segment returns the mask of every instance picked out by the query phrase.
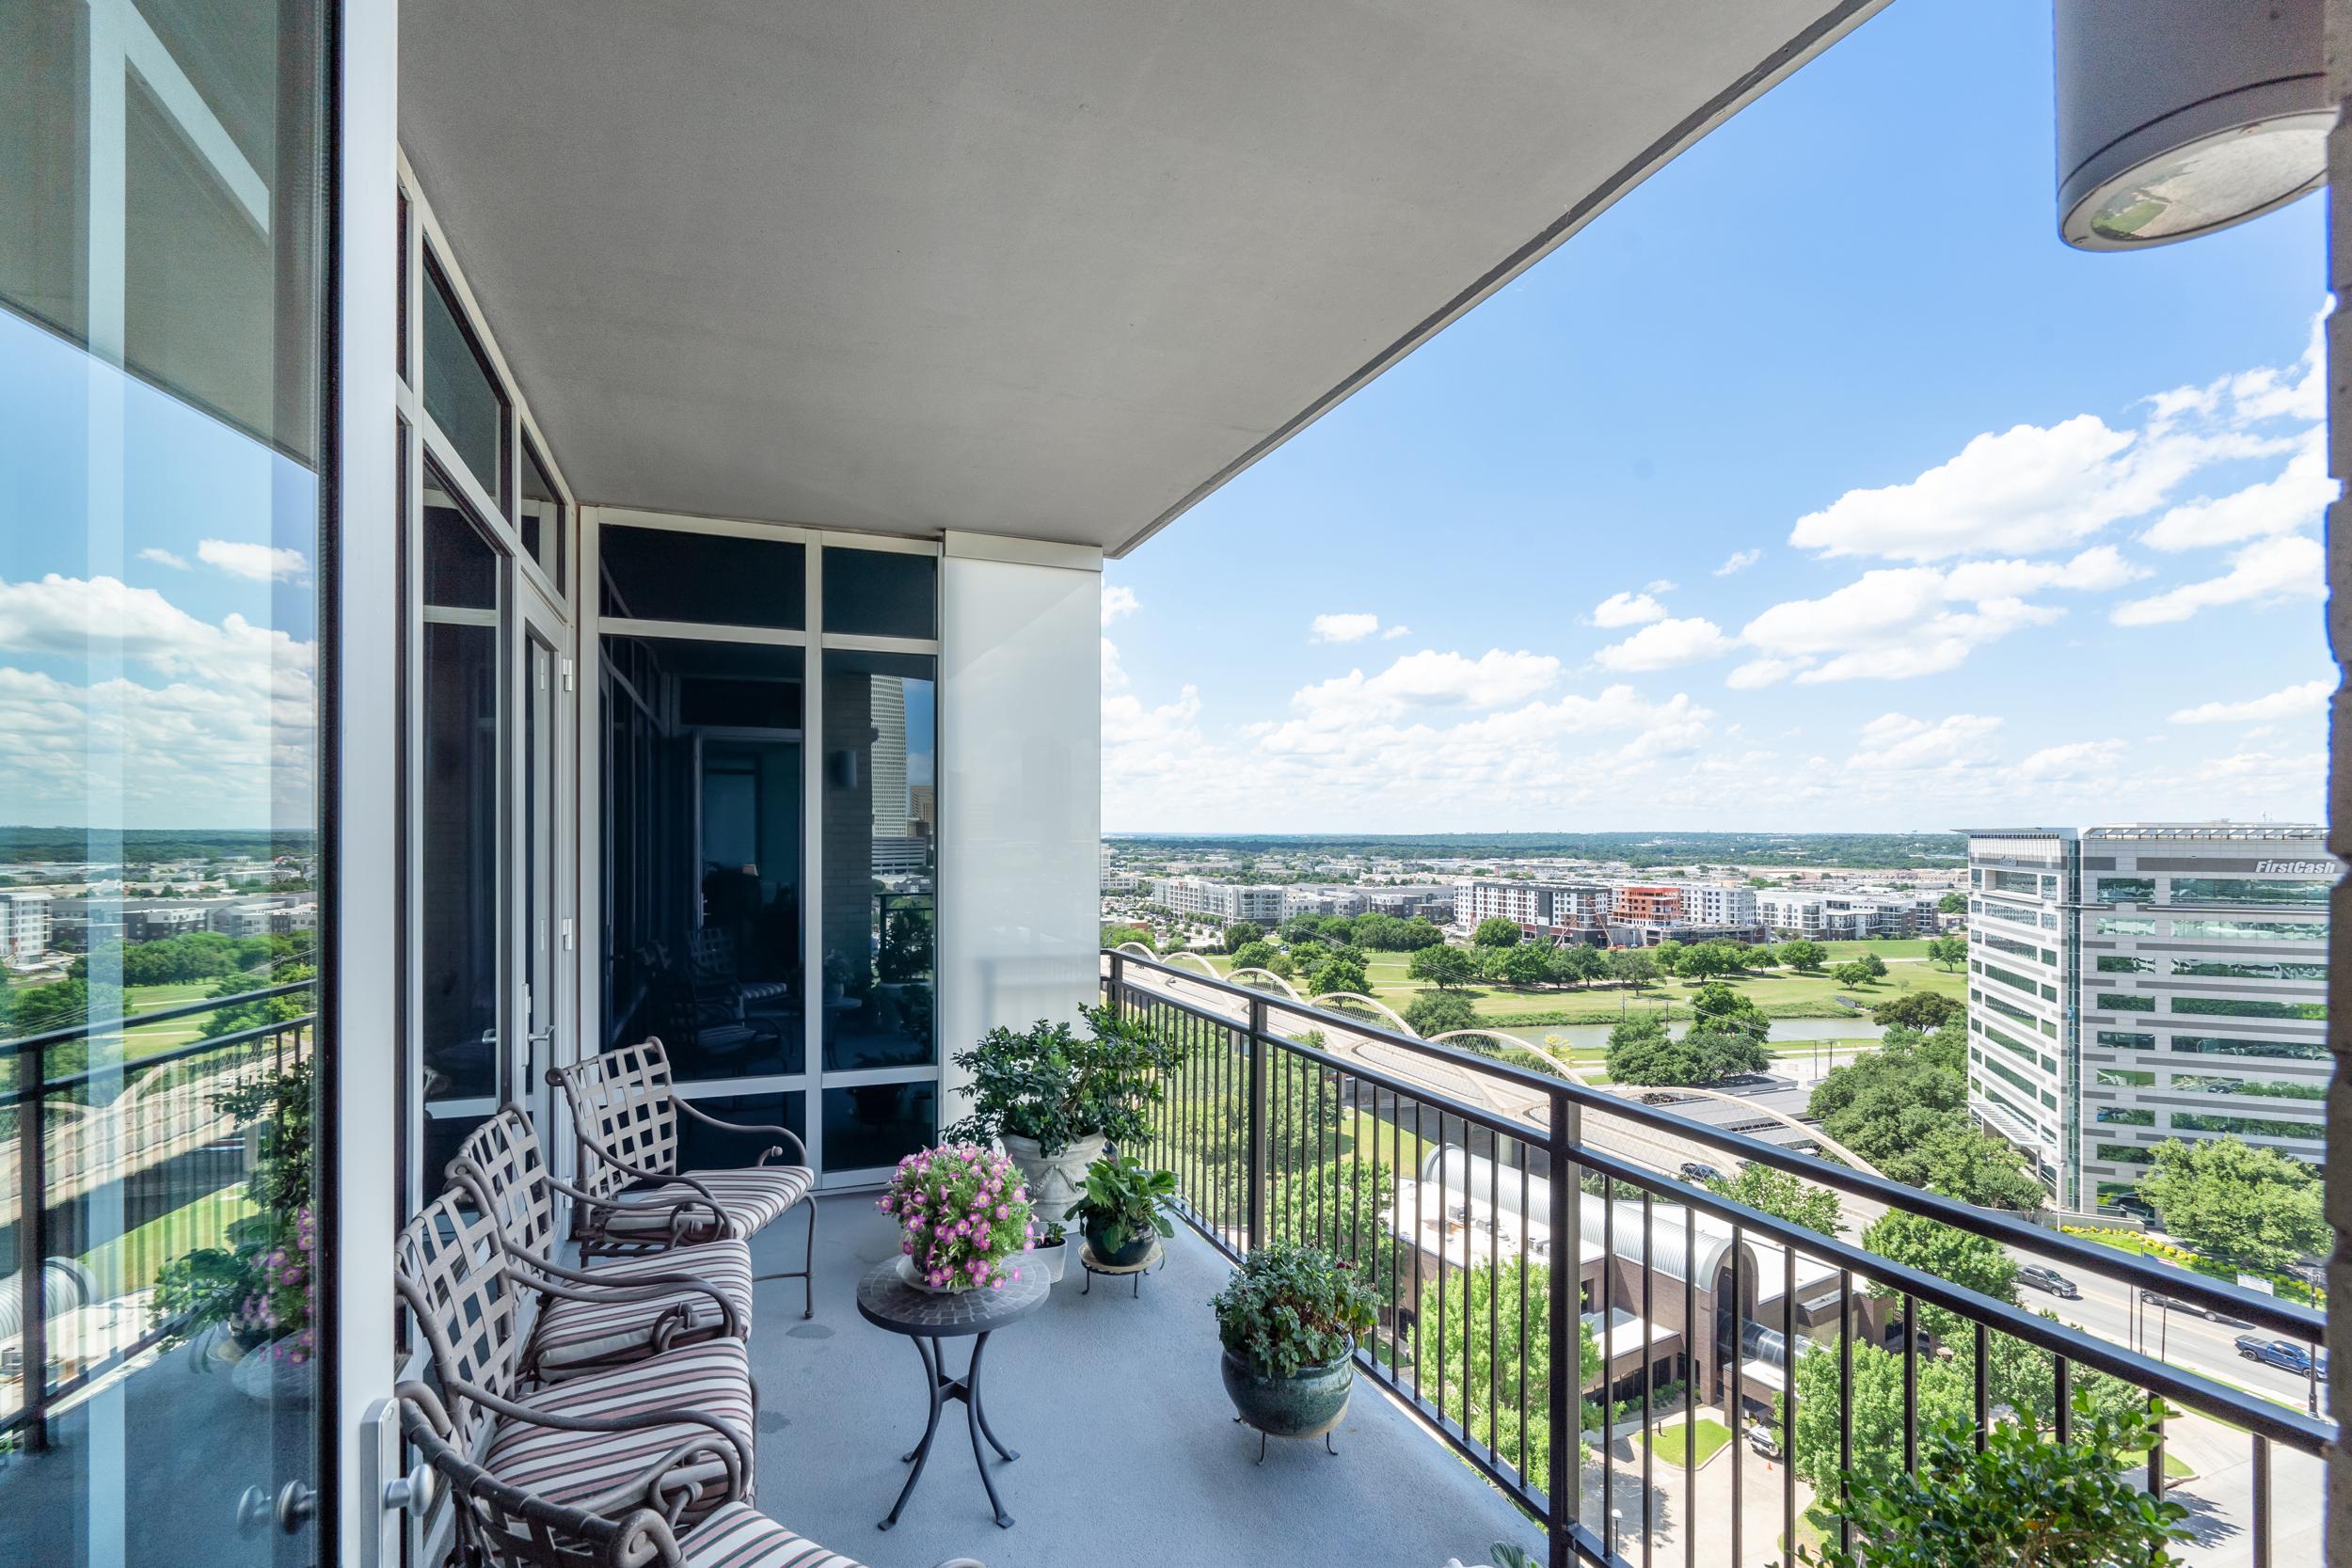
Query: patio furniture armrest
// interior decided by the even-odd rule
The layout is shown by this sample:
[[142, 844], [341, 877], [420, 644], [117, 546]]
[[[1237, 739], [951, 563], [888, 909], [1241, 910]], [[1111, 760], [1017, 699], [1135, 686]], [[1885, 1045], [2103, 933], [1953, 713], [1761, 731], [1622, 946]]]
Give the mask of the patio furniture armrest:
[[599, 1159], [628, 1175], [640, 1180], [689, 1187], [696, 1196], [691, 1198], [664, 1199], [644, 1197], [631, 1201], [624, 1195], [598, 1196], [549, 1177], [550, 1185], [579, 1201], [598, 1209], [684, 1210], [699, 1204], [709, 1209], [712, 1224], [724, 1227], [725, 1213], [707, 1185], [681, 1173], [662, 1175], [642, 1169], [609, 1155], [590, 1145], [590, 1149]]
[[[788, 1140], [799, 1154], [798, 1164], [805, 1166], [808, 1163], [805, 1146], [800, 1137], [784, 1127], [768, 1124], [746, 1124], [730, 1122], [714, 1117], [695, 1108], [691, 1101], [681, 1098], [674, 1101], [680, 1110], [696, 1120], [714, 1129], [743, 1133], [772, 1133]], [[764, 1165], [771, 1155], [781, 1155], [786, 1152], [780, 1145], [764, 1150], [757, 1163]]]

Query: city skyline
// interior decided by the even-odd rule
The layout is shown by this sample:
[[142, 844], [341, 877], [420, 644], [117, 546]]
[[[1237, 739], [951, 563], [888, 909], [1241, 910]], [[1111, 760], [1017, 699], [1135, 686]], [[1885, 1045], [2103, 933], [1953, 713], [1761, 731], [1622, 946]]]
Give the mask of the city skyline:
[[[1106, 570], [1104, 608], [1104, 827], [1111, 832], [1376, 832], [1688, 829], [1911, 830], [1978, 820], [2318, 818], [2326, 692], [2318, 517], [2333, 493], [2319, 445], [2317, 204], [2306, 201], [2201, 245], [2118, 259], [2069, 251], [2051, 231], [2047, 9], [1933, 3], [1891, 9], [1617, 204], [1560, 252], [1196, 509], [1187, 525]], [[1885, 192], [1911, 189], [1955, 220], [1920, 232], [1888, 215]]]

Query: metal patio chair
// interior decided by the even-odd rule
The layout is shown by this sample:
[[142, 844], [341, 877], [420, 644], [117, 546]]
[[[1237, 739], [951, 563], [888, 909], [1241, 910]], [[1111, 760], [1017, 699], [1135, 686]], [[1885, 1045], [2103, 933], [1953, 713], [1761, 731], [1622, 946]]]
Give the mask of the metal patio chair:
[[395, 1243], [395, 1289], [417, 1321], [459, 1445], [500, 1481], [567, 1507], [631, 1486], [653, 1506], [658, 1496], [674, 1518], [695, 1517], [753, 1494], [757, 1399], [742, 1339], [720, 1338], [534, 1386], [524, 1355], [529, 1295], [514, 1277], [493, 1212], [476, 1207], [471, 1195], [453, 1190], [426, 1206], [404, 1227]]
[[526, 1370], [548, 1381], [643, 1357], [722, 1335], [748, 1339], [752, 1321], [752, 1271], [747, 1243], [725, 1238], [673, 1251], [610, 1259], [580, 1270], [559, 1264], [552, 1258], [557, 1191], [585, 1202], [586, 1196], [552, 1175], [528, 1112], [509, 1104], [469, 1135], [447, 1168], [450, 1179], [467, 1191], [478, 1209], [494, 1215], [512, 1279], [541, 1301], [525, 1339]]
[[[862, 1568], [857, 1562], [800, 1536], [737, 1497], [730, 1497], [698, 1523], [681, 1528], [679, 1513], [657, 1472], [577, 1503], [561, 1504], [505, 1481], [466, 1457], [446, 1410], [431, 1390], [414, 1383], [400, 1386], [402, 1430], [452, 1501], [459, 1544], [469, 1568]], [[984, 1568], [969, 1558], [941, 1564], [939, 1568]]]
[[[813, 1316], [814, 1173], [800, 1137], [781, 1126], [732, 1123], [712, 1117], [675, 1093], [666, 1050], [657, 1037], [641, 1043], [601, 1053], [547, 1075], [565, 1094], [586, 1158], [580, 1184], [587, 1200], [580, 1208], [582, 1258], [632, 1256], [727, 1238], [748, 1241], [804, 1200], [809, 1204], [803, 1269], [758, 1275], [759, 1279], [802, 1277], [805, 1287], [803, 1318]], [[797, 1150], [802, 1164], [772, 1165], [767, 1162], [787, 1152], [783, 1144], [770, 1144], [750, 1167], [683, 1170], [678, 1169], [680, 1115], [703, 1126], [731, 1133], [782, 1138]]]

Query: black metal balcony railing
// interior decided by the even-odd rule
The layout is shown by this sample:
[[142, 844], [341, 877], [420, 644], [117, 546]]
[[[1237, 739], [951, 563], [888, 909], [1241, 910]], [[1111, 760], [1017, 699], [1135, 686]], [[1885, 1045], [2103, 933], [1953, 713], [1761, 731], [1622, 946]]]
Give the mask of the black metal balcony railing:
[[[1550, 1563], [1653, 1564], [1660, 1535], [1652, 1441], [1639, 1443], [1638, 1508], [1629, 1507], [1610, 1428], [1637, 1397], [1642, 1433], [1678, 1411], [1687, 1427], [1720, 1400], [1731, 1438], [1727, 1554], [1708, 1549], [1708, 1562], [1753, 1563], [1741, 1536], [1791, 1565], [1799, 1538], [1798, 1467], [1782, 1462], [1759, 1532], [1749, 1521], [1740, 1449], [1752, 1426], [1774, 1427], [1783, 1456], [1798, 1453], [1800, 1355], [1836, 1354], [1837, 1472], [1880, 1445], [1884, 1465], [1917, 1465], [1923, 1361], [1956, 1354], [1973, 1360], [1973, 1420], [1979, 1439], [2003, 1414], [2023, 1414], [2068, 1436], [2072, 1391], [2098, 1375], [2231, 1425], [2251, 1445], [2246, 1542], [2254, 1568], [2273, 1568], [2273, 1447], [2316, 1457], [2334, 1435], [2333, 1422], [2161, 1361], [1661, 1173], [1656, 1150], [1697, 1146], [1725, 1166], [1761, 1164], [1834, 1191], [1846, 1206], [1920, 1215], [2092, 1276], [2210, 1308], [2318, 1354], [2325, 1323], [2319, 1313], [1754, 1139], [1575, 1083], [1118, 952], [1106, 952], [1102, 982], [1106, 1001], [1149, 1020], [1178, 1050], [1147, 1157], [1178, 1172], [1187, 1223], [1231, 1258], [1271, 1241], [1307, 1241], [1353, 1264], [1381, 1295], [1380, 1327], [1357, 1362], [1545, 1530]], [[1900, 1420], [1896, 1430], [1856, 1433], [1856, 1345], [1900, 1356]], [[1589, 1304], [1597, 1318], [1602, 1403], [1597, 1430], [1588, 1432], [1579, 1317]], [[1688, 1514], [1696, 1497], [1697, 1431], [1682, 1441], [1680, 1493]], [[1641, 1365], [1623, 1371], [1617, 1336], [1621, 1313], [1633, 1312]], [[2162, 1427], [2145, 1465], [2148, 1491], [2166, 1489]], [[1687, 1568], [1700, 1562], [1697, 1519], [1685, 1518], [1677, 1544]], [[1660, 1366], [1682, 1365], [1679, 1395], [1660, 1395]], [[1579, 1460], [1583, 1437], [1598, 1437], [1597, 1463]], [[1744, 1418], [1750, 1402], [1772, 1412], [1764, 1423]], [[1661, 1312], [1681, 1326], [1662, 1337]]]
[[[314, 1013], [231, 1031], [145, 1054], [118, 1055], [126, 1032], [313, 990], [310, 981], [299, 981], [0, 1040], [0, 1228], [12, 1232], [13, 1278], [0, 1275], [0, 1346], [12, 1351], [13, 1367], [0, 1367], [0, 1438], [14, 1433], [29, 1450], [46, 1447], [51, 1412], [182, 1326], [170, 1322], [142, 1321], [127, 1330], [108, 1323], [79, 1322], [70, 1370], [59, 1375], [56, 1326], [153, 1282], [145, 1276], [175, 1241], [170, 1216], [235, 1193], [251, 1169], [244, 1125], [215, 1103], [221, 1092], [295, 1065], [310, 1051]], [[71, 1070], [52, 1071], [68, 1046], [86, 1045]], [[77, 1286], [103, 1301], [69, 1302], [60, 1296]], [[93, 1046], [103, 1048], [105, 1066], [88, 1067]]]

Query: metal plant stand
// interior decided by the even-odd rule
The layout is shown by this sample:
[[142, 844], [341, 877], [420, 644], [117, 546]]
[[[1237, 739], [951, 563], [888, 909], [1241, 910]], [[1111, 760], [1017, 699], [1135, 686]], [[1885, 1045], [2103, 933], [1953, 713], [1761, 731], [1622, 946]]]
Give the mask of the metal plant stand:
[[[995, 1435], [984, 1411], [979, 1380], [986, 1343], [993, 1331], [1036, 1310], [1047, 1298], [1050, 1285], [1042, 1268], [1018, 1273], [1000, 1290], [980, 1290], [949, 1294], [927, 1292], [903, 1282], [894, 1258], [869, 1270], [860, 1280], [856, 1297], [859, 1313], [881, 1329], [911, 1338], [923, 1364], [929, 1404], [926, 1428], [916, 1447], [901, 1458], [914, 1466], [890, 1512], [877, 1528], [886, 1530], [894, 1527], [918, 1481], [938, 1432], [942, 1409], [950, 1399], [963, 1402], [976, 1464], [999, 1527], [1009, 1528], [1015, 1521], [1005, 1510], [989, 1473], [981, 1446], [983, 1437], [1006, 1463], [1020, 1457]], [[949, 1373], [945, 1358], [945, 1339], [968, 1337], [974, 1341], [965, 1371], [960, 1375]]]
[[1140, 1278], [1155, 1265], [1165, 1266], [1165, 1253], [1161, 1244], [1155, 1241], [1147, 1256], [1136, 1263], [1120, 1265], [1106, 1263], [1096, 1254], [1090, 1241], [1081, 1240], [1077, 1259], [1088, 1278], [1080, 1293], [1089, 1295], [1092, 1278], [1098, 1275], [1112, 1276], [1134, 1276], [1133, 1295], [1139, 1299]]

